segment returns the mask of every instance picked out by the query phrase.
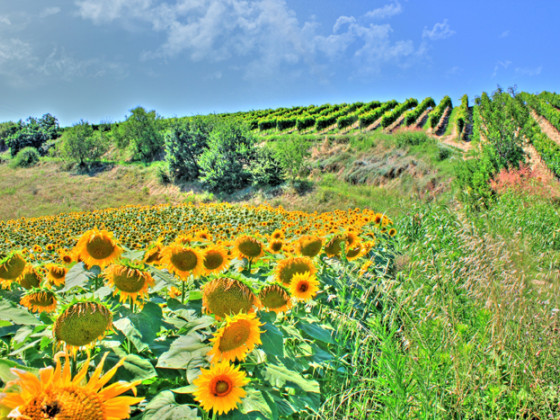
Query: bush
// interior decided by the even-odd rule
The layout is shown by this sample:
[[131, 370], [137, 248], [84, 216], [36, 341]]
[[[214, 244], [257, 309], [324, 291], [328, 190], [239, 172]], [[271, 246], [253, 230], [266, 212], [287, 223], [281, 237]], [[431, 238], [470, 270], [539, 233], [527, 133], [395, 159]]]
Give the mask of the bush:
[[426, 142], [431, 139], [423, 132], [401, 132], [396, 135], [396, 141], [397, 145], [401, 147], [406, 146], [412, 146], [421, 144]]
[[299, 136], [293, 136], [279, 141], [274, 144], [275, 148], [275, 154], [283, 169], [293, 184], [299, 174], [301, 173], [303, 166], [305, 160], [309, 154], [310, 144], [308, 140]]
[[107, 149], [107, 145], [102, 132], [98, 131], [94, 131], [92, 126], [83, 120], [63, 132], [61, 140], [61, 146], [62, 152], [67, 159], [77, 162], [80, 166], [84, 166], [89, 161], [94, 161], [103, 155]]
[[304, 116], [297, 119], [296, 127], [298, 131], [302, 131], [306, 129], [314, 126], [316, 122], [315, 118], [312, 116]]
[[264, 119], [259, 121], [258, 125], [259, 131], [264, 131], [276, 128], [277, 120], [275, 119]]
[[35, 165], [39, 162], [40, 158], [39, 152], [33, 147], [27, 147], [20, 150], [14, 158], [10, 162], [10, 166], [13, 168], [18, 168], [16, 167], [25, 168], [30, 167]]
[[138, 107], [130, 110], [131, 115], [129, 115], [124, 123], [120, 124], [116, 133], [118, 147], [124, 148], [131, 146], [133, 154], [133, 159], [148, 162], [155, 160], [157, 156], [163, 149], [164, 142], [161, 127], [161, 117], [157, 115], [155, 110], [147, 112], [143, 107]]
[[27, 147], [32, 147], [39, 150], [43, 144], [49, 140], [57, 138], [60, 131], [57, 119], [50, 114], [45, 114], [39, 119], [29, 117], [26, 122], [20, 120], [15, 127], [10, 128], [11, 134], [6, 138], [6, 143], [10, 149], [11, 156], [13, 157], [17, 155], [19, 151]]
[[276, 186], [282, 184], [285, 180], [283, 168], [281, 164], [277, 158], [274, 150], [266, 146], [257, 151], [254, 161], [251, 163], [250, 170], [252, 178], [252, 184], [259, 187], [272, 186]]
[[277, 128], [280, 132], [281, 131], [288, 129], [293, 128], [296, 126], [297, 121], [295, 117], [290, 117], [292, 118], [278, 119], [277, 122]]
[[248, 127], [237, 120], [232, 118], [219, 121], [210, 133], [208, 140], [208, 146], [200, 156], [199, 163], [202, 175], [201, 179], [211, 191], [229, 193], [249, 185], [251, 180], [250, 165], [255, 155], [255, 140], [251, 135]]

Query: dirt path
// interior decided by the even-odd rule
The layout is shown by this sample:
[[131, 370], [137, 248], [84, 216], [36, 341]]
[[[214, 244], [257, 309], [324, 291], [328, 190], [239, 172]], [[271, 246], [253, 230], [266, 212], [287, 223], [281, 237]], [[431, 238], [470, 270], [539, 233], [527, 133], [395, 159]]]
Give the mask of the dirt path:
[[362, 133], [363, 132], [373, 131], [377, 129], [380, 126], [381, 120], [383, 116], [382, 116], [379, 118], [371, 124], [364, 129], [360, 131], [355, 132], [354, 135], [357, 135]]
[[540, 127], [544, 134], [545, 134], [553, 141], [560, 146], [560, 132], [547, 120], [543, 117], [539, 115], [533, 110], [531, 110], [531, 114]]
[[558, 182], [558, 180], [542, 159], [540, 155], [533, 145], [525, 140], [523, 147], [526, 154], [529, 158], [529, 164], [533, 172], [537, 173], [545, 184], [550, 183], [554, 183]]
[[414, 126], [415, 128], [420, 129], [424, 126], [428, 117], [429, 113], [430, 111], [431, 113], [432, 108], [428, 108], [418, 117], [417, 121]]
[[395, 122], [388, 127], [387, 127], [386, 131], [389, 133], [391, 133], [393, 132], [401, 126], [408, 111], [405, 111]]
[[445, 132], [447, 128], [447, 126], [449, 122], [449, 118], [452, 111], [452, 108], [448, 106], [444, 112], [438, 124], [435, 128], [434, 133], [438, 136], [442, 136]]

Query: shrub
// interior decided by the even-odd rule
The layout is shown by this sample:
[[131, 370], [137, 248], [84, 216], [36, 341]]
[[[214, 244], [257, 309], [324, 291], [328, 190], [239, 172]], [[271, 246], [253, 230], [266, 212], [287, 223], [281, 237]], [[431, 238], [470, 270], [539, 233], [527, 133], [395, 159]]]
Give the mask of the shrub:
[[258, 122], [258, 125], [259, 131], [264, 131], [272, 129], [276, 127], [277, 121], [276, 119], [263, 119]]
[[310, 144], [308, 140], [299, 136], [293, 136], [275, 143], [275, 154], [283, 169], [293, 184], [299, 174], [302, 170], [304, 162], [309, 153]]
[[33, 166], [39, 162], [40, 158], [39, 152], [33, 147], [27, 147], [20, 150], [14, 158], [10, 162], [10, 166], [14, 168], [18, 167], [25, 168]]
[[278, 119], [277, 122], [277, 129], [280, 131], [286, 130], [292, 128], [296, 126], [297, 121], [295, 117], [291, 117], [291, 118]]
[[20, 120], [15, 127], [10, 128], [11, 134], [6, 138], [6, 143], [10, 149], [11, 157], [16, 156], [19, 151], [27, 147], [32, 147], [39, 150], [44, 143], [59, 136], [60, 131], [57, 119], [50, 114], [45, 114], [39, 119], [29, 117], [26, 122]]
[[450, 96], [445, 96], [435, 108], [430, 112], [428, 122], [429, 127], [434, 128], [437, 126], [447, 107], [452, 107], [452, 102]]
[[384, 129], [395, 122], [405, 111], [418, 105], [418, 101], [413, 98], [409, 98], [404, 102], [396, 107], [393, 111], [383, 116], [381, 121], [381, 125]]
[[82, 167], [86, 162], [98, 159], [107, 149], [105, 140], [101, 131], [94, 131], [92, 126], [83, 120], [66, 130], [65, 130], [61, 138], [61, 149], [64, 156], [68, 159], [77, 162]]
[[297, 119], [296, 127], [298, 131], [302, 131], [306, 129], [314, 126], [316, 122], [315, 118], [311, 116], [304, 116]]
[[283, 168], [276, 155], [275, 151], [269, 147], [266, 146], [257, 150], [255, 158], [250, 166], [250, 171], [253, 185], [261, 187], [270, 186], [276, 186], [282, 184], [285, 180]]
[[148, 162], [155, 160], [157, 156], [163, 149], [164, 142], [161, 127], [161, 117], [157, 115], [155, 110], [147, 111], [141, 107], [136, 107], [130, 111], [132, 114], [127, 117], [126, 121], [118, 126], [117, 135], [117, 142], [120, 147], [132, 147], [133, 159]]

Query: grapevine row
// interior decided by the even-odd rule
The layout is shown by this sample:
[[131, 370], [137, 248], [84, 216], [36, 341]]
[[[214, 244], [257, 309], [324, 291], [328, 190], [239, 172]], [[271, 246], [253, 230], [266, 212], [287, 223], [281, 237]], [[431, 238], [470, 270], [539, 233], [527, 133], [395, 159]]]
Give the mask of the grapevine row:
[[430, 107], [436, 107], [435, 101], [431, 97], [427, 97], [415, 108], [407, 113], [404, 119], [404, 123], [407, 127], [415, 123], [423, 112]]
[[452, 107], [452, 102], [450, 96], [445, 96], [435, 108], [430, 112], [429, 117], [428, 123], [431, 128], [435, 128], [443, 115], [447, 107]]

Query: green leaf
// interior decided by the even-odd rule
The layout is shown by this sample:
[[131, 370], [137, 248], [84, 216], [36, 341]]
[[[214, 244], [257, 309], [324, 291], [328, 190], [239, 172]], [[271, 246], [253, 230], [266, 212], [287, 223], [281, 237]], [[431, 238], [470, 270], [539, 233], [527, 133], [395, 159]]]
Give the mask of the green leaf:
[[287, 369], [287, 367], [268, 364], [264, 370], [263, 375], [273, 387], [281, 388], [288, 383], [292, 383], [296, 385], [304, 391], [307, 392], [319, 393], [320, 391], [319, 383], [316, 381], [311, 379], [307, 379], [298, 373]]
[[143, 259], [144, 253], [146, 251], [140, 250], [135, 250], [133, 251], [128, 251], [122, 254], [122, 257], [131, 260], [136, 261], [140, 261]]
[[194, 385], [189, 385], [187, 386], [186, 386], [170, 390], [173, 391], [171, 392], [182, 394], [192, 394], [198, 388]]
[[129, 338], [136, 348], [140, 352], [146, 349], [152, 344], [161, 328], [162, 324], [162, 309], [156, 303], [148, 302], [140, 313], [124, 314], [123, 318], [114, 321], [113, 325], [128, 338]]
[[149, 347], [147, 343], [143, 341], [141, 332], [137, 329], [133, 322], [128, 318], [122, 318], [113, 322], [114, 327], [123, 333], [130, 341], [136, 348], [140, 352], [141, 352]]
[[246, 397], [242, 401], [239, 411], [244, 414], [248, 414], [250, 412], [258, 412], [264, 415], [264, 419], [273, 419], [272, 410], [261, 392], [257, 390], [253, 389], [248, 389]]
[[267, 354], [276, 356], [280, 357], [284, 357], [283, 336], [282, 332], [274, 325], [269, 323], [267, 323], [262, 326], [264, 332], [261, 336], [262, 344], [262, 348]]
[[331, 331], [328, 330], [316, 324], [310, 324], [301, 320], [297, 325], [311, 338], [321, 341], [328, 344], [333, 344], [334, 342], [332, 336]]
[[191, 334], [177, 338], [171, 345], [169, 350], [161, 355], [158, 360], [157, 367], [160, 368], [183, 369], [189, 369], [190, 366], [199, 367], [205, 363], [206, 355], [211, 347], [204, 343], [201, 336], [196, 333], [191, 333]]
[[116, 349], [115, 353], [109, 354], [105, 362], [106, 366], [112, 366], [115, 364], [124, 356], [125, 358], [123, 366], [117, 371], [117, 379], [129, 382], [140, 380], [144, 381], [153, 377], [157, 376], [157, 372], [149, 360], [134, 354], [130, 354], [124, 355], [122, 349]]
[[90, 279], [96, 276], [96, 273], [90, 270], [86, 270], [84, 263], [80, 262], [71, 267], [68, 271], [65, 278], [65, 285], [61, 292], [65, 292], [75, 287], [84, 287]]
[[185, 420], [189, 420], [202, 419], [198, 414], [198, 410], [187, 405], [178, 404], [175, 400], [174, 394], [170, 391], [167, 390], [162, 392], [154, 397], [147, 405], [142, 420], [179, 420], [177, 419]]
[[23, 325], [37, 325], [41, 324], [40, 320], [36, 317], [29, 313], [28, 310], [18, 306], [6, 300], [0, 300], [0, 313], [3, 320], [8, 321], [14, 324]]
[[27, 367], [7, 359], [0, 359], [0, 380], [5, 383], [17, 379], [17, 376], [11, 372], [10, 368], [15, 368], [29, 372], [38, 373], [39, 369]]

